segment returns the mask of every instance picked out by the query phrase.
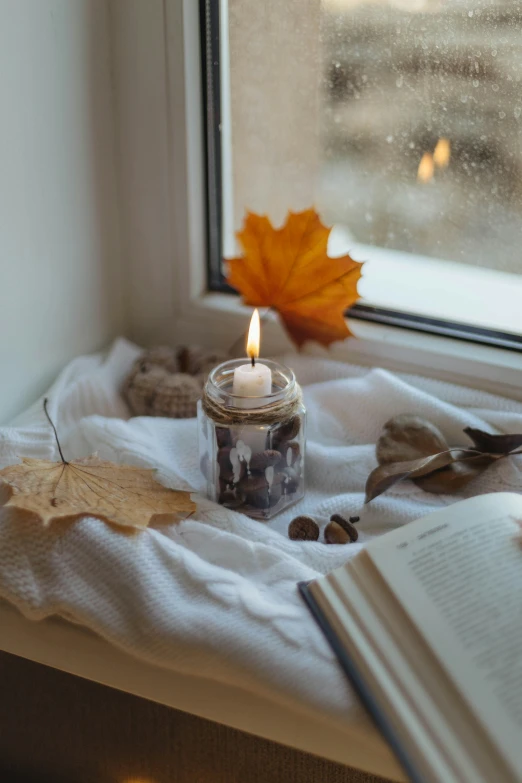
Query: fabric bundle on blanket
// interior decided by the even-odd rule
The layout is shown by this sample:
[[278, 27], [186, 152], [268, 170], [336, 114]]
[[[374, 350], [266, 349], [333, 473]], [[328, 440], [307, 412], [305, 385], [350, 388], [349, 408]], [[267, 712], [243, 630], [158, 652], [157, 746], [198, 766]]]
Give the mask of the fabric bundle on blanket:
[[[400, 484], [362, 510], [365, 480], [375, 465], [374, 445], [385, 420], [407, 411], [429, 419], [442, 430], [450, 444], [464, 444], [463, 427], [470, 426], [493, 431], [522, 432], [522, 405], [493, 395], [420, 378], [401, 376], [293, 354], [280, 360], [293, 367], [302, 386], [308, 411], [307, 496], [302, 502], [265, 525], [203, 500], [196, 516], [177, 525], [127, 536], [91, 517], [70, 525], [48, 529], [18, 523], [12, 514], [0, 521], [0, 595], [34, 621], [54, 614], [84, 625], [135, 657], [162, 667], [229, 683], [281, 703], [343, 721], [365, 720], [328, 646], [296, 593], [296, 583], [325, 573], [345, 562], [373, 537], [454, 501], [457, 497], [428, 495], [411, 483]], [[118, 390], [140, 351], [121, 339], [106, 356], [79, 357], [63, 372], [49, 392], [49, 410], [57, 426], [66, 458], [77, 458], [97, 452], [101, 459], [159, 469], [159, 479], [173, 488], [201, 490], [196, 419], [131, 418]], [[10, 426], [0, 428], [0, 468], [17, 461], [22, 455], [58, 460], [57, 448], [40, 401]], [[319, 542], [290, 541], [287, 536], [288, 522], [298, 513], [313, 515], [323, 528], [333, 512], [360, 516], [358, 543], [332, 547]], [[491, 467], [459, 497], [494, 491], [521, 491], [522, 460], [515, 456]]]

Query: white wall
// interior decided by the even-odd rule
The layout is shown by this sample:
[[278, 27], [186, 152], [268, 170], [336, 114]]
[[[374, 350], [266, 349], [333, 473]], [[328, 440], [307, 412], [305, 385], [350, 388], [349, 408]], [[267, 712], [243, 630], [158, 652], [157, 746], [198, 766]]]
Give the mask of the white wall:
[[103, 347], [122, 329], [124, 304], [119, 281], [119, 245], [109, 33], [110, 20], [107, 0], [0, 0], [0, 421], [6, 420], [36, 398], [71, 356]]
[[169, 133], [178, 131], [169, 127], [167, 112], [167, 89], [164, 2], [160, 0], [110, 0], [112, 56], [116, 104], [117, 162], [120, 181], [120, 205], [123, 229], [122, 244], [128, 290], [128, 336], [144, 344], [166, 341], [173, 305], [174, 271], [172, 257], [173, 210], [169, 188]]

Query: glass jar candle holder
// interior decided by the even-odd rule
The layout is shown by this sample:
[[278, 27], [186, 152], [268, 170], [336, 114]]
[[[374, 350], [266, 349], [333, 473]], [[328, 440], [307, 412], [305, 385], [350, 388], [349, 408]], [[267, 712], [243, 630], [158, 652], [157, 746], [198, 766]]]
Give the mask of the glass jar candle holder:
[[206, 483], [207, 496], [225, 507], [239, 511], [257, 519], [268, 520], [303, 497], [305, 492], [305, 478], [306, 412], [293, 371], [283, 365], [263, 359], [263, 364], [269, 367], [272, 375], [272, 393], [262, 397], [246, 397], [232, 393], [234, 372], [245, 360], [227, 361], [214, 369], [208, 377], [204, 394], [209, 404], [198, 402], [198, 420], [200, 464]]

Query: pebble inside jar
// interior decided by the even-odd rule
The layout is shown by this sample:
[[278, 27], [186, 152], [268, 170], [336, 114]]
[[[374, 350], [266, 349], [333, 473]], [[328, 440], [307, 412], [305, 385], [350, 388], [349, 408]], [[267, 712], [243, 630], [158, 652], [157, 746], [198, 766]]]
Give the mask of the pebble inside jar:
[[210, 373], [198, 411], [200, 435], [200, 465], [206, 480], [207, 496], [223, 505], [258, 519], [268, 519], [302, 498], [305, 491], [305, 433], [306, 415], [300, 388], [292, 371], [283, 365], [267, 360], [256, 362], [259, 352], [259, 317], [256, 310], [251, 321], [247, 351], [250, 362], [234, 360], [221, 364]]

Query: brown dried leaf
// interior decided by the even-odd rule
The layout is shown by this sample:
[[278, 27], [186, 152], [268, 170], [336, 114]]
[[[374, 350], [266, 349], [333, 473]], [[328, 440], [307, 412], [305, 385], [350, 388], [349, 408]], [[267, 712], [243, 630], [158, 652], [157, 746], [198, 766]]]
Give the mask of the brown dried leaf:
[[422, 489], [427, 492], [435, 494], [449, 494], [460, 491], [469, 483], [483, 472], [496, 458], [487, 455], [480, 454], [474, 457], [468, 457], [461, 460], [456, 456], [454, 462], [449, 465], [445, 468], [435, 471], [419, 478], [414, 479], [414, 483]]
[[425, 476], [446, 467], [455, 461], [455, 452], [460, 460], [477, 457], [476, 450], [452, 449], [444, 452], [410, 461], [385, 464], [378, 467], [369, 475], [366, 485], [366, 492], [365, 503], [369, 502], [397, 483], [405, 479], [413, 479]]
[[464, 433], [468, 435], [478, 450], [484, 453], [502, 455], [507, 455], [515, 449], [522, 447], [522, 434], [510, 434], [496, 435], [473, 428], [469, 427], [464, 429]]
[[196, 507], [188, 492], [169, 489], [156, 482], [152, 475], [156, 471], [101, 461], [92, 456], [84, 460], [57, 463], [44, 460], [24, 458], [21, 463], [0, 470], [0, 505], [14, 507], [37, 514], [45, 526], [54, 521], [75, 520], [85, 516], [92, 516], [114, 525], [139, 529], [146, 528], [151, 522], [160, 523], [174, 522], [193, 513]]

